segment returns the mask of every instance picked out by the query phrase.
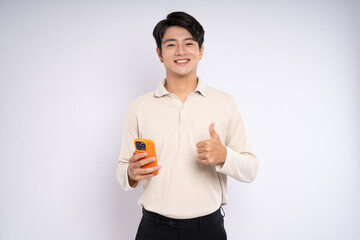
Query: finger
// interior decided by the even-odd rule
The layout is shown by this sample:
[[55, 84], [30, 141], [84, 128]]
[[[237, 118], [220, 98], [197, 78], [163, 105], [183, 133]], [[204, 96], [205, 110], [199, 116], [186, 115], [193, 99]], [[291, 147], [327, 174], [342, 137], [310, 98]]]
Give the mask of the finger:
[[131, 161], [136, 162], [138, 160], [147, 156], [147, 153], [145, 152], [141, 152], [143, 153], [135, 154], [131, 159]]
[[152, 173], [159, 170], [161, 167], [159, 164], [158, 166], [147, 168], [139, 168], [135, 170], [134, 171], [136, 175], [144, 175]]
[[198, 159], [203, 160], [207, 159], [208, 158], [207, 154], [203, 153], [202, 154], [198, 154], [197, 157]]
[[209, 131], [211, 138], [211, 139], [219, 137], [214, 128], [215, 124], [213, 121], [209, 127]]
[[149, 157], [151, 158], [146, 158], [142, 160], [139, 160], [138, 162], [138, 166], [141, 167], [147, 164], [155, 161], [155, 158], [153, 157]]
[[155, 161], [155, 158], [151, 157], [152, 158], [147, 158], [134, 161], [130, 163], [132, 169], [136, 170], [137, 169], [138, 169], [147, 164]]
[[198, 148], [202, 148], [207, 145], [207, 141], [208, 143], [207, 139], [206, 141], [201, 141], [196, 144], [197, 149]]
[[212, 164], [208, 161], [210, 160], [201, 160], [200, 162], [205, 165], [210, 165]]
[[[159, 171], [161, 168], [161, 166], [159, 165], [154, 167], [148, 168], [144, 168], [148, 170], [148, 173], [154, 173], [155, 171]], [[156, 174], [158, 174], [157, 172]]]
[[157, 173], [151, 173], [149, 174], [141, 175], [137, 176], [137, 181], [139, 181], [153, 177], [159, 174]]
[[208, 151], [204, 148], [197, 148], [197, 153], [200, 153], [198, 154], [203, 153]]

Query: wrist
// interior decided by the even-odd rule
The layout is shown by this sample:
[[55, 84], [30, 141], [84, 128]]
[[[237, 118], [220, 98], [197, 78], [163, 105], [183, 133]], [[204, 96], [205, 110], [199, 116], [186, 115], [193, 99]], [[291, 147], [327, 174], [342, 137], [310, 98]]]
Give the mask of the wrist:
[[218, 164], [223, 165], [225, 163], [227, 156], [227, 149], [224, 145], [223, 147], [222, 156]]
[[129, 185], [132, 187], [136, 186], [136, 185], [138, 181], [134, 180], [131, 176], [129, 169], [130, 168], [127, 169], [128, 181]]
[[227, 149], [224, 145], [223, 147], [224, 151], [223, 149], [224, 152], [223, 157], [223, 163], [225, 163], [227, 156]]

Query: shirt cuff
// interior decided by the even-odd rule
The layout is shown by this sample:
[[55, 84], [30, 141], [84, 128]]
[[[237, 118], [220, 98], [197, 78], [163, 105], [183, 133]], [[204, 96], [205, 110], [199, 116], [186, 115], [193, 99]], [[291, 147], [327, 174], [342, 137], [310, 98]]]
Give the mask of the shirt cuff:
[[230, 176], [239, 181], [246, 182], [252, 182], [256, 177], [258, 169], [258, 161], [256, 157], [251, 153], [243, 153], [241, 154], [235, 151], [230, 148], [226, 147], [227, 149], [227, 156], [225, 161], [223, 165], [216, 165], [215, 167], [216, 171]]

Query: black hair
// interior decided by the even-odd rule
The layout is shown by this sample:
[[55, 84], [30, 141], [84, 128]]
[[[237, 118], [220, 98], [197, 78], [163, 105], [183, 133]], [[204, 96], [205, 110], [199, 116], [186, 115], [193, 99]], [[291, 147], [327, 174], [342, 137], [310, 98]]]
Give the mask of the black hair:
[[197, 43], [198, 41], [199, 49], [200, 49], [204, 41], [204, 30], [202, 26], [195, 18], [188, 14], [184, 12], [173, 12], [169, 14], [168, 14], [166, 19], [163, 20], [158, 23], [155, 27], [153, 31], [153, 35], [155, 39], [157, 46], [160, 50], [161, 53], [162, 49], [161, 46], [163, 35], [164, 37], [165, 32], [169, 27], [174, 26], [179, 26], [184, 28], [188, 30], [191, 34], [193, 38]]

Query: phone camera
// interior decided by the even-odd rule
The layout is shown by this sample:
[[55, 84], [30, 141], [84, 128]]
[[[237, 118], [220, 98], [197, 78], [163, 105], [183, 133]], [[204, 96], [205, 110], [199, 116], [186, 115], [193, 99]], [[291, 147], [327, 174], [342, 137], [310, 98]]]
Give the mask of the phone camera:
[[136, 148], [139, 150], [146, 150], [146, 146], [144, 142], [137, 141], [136, 144]]

